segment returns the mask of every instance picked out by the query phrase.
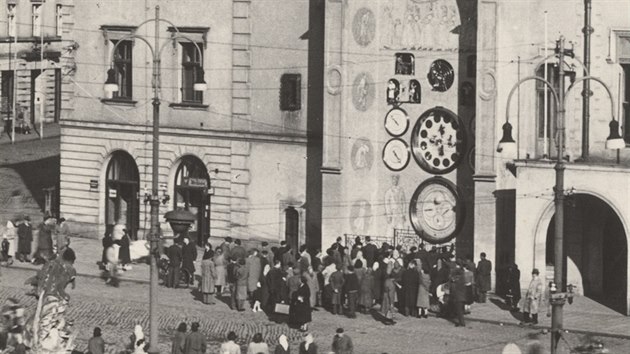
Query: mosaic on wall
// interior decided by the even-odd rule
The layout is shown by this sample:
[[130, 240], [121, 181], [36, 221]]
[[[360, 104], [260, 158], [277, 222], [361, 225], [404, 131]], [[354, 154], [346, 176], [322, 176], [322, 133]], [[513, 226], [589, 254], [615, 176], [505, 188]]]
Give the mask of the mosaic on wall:
[[459, 30], [460, 20], [459, 11], [455, 0], [406, 0], [406, 6], [402, 6], [403, 1], [390, 0], [384, 3], [381, 14], [381, 21], [379, 27], [381, 31], [381, 44], [384, 49], [399, 50], [419, 50], [456, 51], [459, 47]]

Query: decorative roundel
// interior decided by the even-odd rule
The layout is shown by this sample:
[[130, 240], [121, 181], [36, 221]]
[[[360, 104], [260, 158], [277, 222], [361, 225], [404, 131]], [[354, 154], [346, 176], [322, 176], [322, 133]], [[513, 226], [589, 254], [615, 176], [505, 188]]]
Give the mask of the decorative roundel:
[[375, 36], [376, 28], [376, 18], [374, 14], [370, 9], [366, 8], [360, 8], [356, 13], [353, 19], [352, 28], [353, 36], [356, 42], [361, 46], [365, 47], [369, 45], [373, 40]]
[[398, 138], [393, 138], [386, 143], [384, 147], [383, 152], [382, 158], [384, 163], [386, 167], [393, 171], [400, 171], [404, 169], [408, 165], [410, 158], [410, 153], [408, 144], [404, 141]]
[[353, 103], [355, 107], [358, 111], [366, 111], [370, 107], [375, 96], [375, 86], [371, 76], [368, 72], [360, 72], [355, 78], [353, 82], [352, 91], [352, 95]]
[[441, 107], [435, 107], [422, 114], [417, 121], [412, 131], [411, 138], [411, 147], [414, 158], [421, 168], [429, 173], [438, 174], [445, 174], [455, 169], [464, 157], [466, 150], [466, 134], [464, 126], [458, 116], [446, 109]]
[[456, 186], [451, 182], [441, 177], [433, 177], [423, 182], [416, 190], [411, 198], [409, 210], [411, 223], [415, 231], [421, 238], [430, 243], [437, 244], [445, 243], [455, 237], [462, 225], [464, 218], [464, 214], [463, 203], [460, 199]]
[[366, 138], [358, 138], [353, 144], [351, 151], [351, 162], [354, 170], [361, 171], [370, 171], [374, 158], [374, 154], [372, 145], [370, 141]]
[[431, 64], [429, 72], [427, 76], [429, 82], [432, 87], [433, 91], [444, 92], [448, 90], [453, 84], [454, 80], [454, 70], [451, 64], [445, 60], [441, 59], [437, 59]]
[[409, 126], [409, 118], [407, 114], [403, 109], [399, 108], [392, 108], [387, 114], [385, 118], [385, 128], [387, 132], [391, 135], [395, 137], [399, 137], [406, 133]]

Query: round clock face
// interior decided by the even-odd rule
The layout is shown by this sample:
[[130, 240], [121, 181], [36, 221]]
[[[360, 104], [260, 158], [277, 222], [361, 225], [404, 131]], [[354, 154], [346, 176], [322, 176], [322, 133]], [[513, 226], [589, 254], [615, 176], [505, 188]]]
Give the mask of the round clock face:
[[388, 133], [394, 137], [398, 137], [404, 134], [407, 130], [409, 126], [409, 119], [407, 113], [403, 110], [399, 108], [394, 108], [388, 112], [385, 118], [385, 128]]
[[434, 177], [424, 182], [417, 188], [412, 197], [410, 204], [410, 218], [413, 228], [420, 237], [431, 243], [443, 243], [448, 241], [454, 237], [459, 229], [463, 220], [463, 212], [462, 208], [455, 185], [451, 182], [441, 177]]
[[428, 75], [428, 79], [434, 91], [443, 92], [447, 91], [452, 85], [454, 81], [454, 70], [451, 64], [445, 60], [441, 59], [438, 59], [431, 64], [430, 69]]
[[413, 129], [411, 137], [411, 147], [414, 158], [421, 168], [430, 173], [437, 174], [445, 174], [455, 169], [459, 164], [464, 156], [466, 149], [466, 134], [464, 130], [464, 126], [456, 115], [452, 112], [441, 107], [437, 107], [424, 112], [417, 121]]
[[406, 142], [398, 138], [395, 138], [388, 141], [385, 146], [383, 150], [383, 161], [388, 168], [393, 171], [400, 171], [404, 169], [407, 165], [410, 159], [410, 154], [409, 147]]

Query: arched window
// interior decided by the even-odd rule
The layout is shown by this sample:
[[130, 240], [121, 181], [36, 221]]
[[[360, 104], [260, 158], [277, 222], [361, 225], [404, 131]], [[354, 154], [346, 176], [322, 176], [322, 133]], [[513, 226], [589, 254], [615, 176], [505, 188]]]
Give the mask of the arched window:
[[174, 207], [187, 210], [194, 214], [196, 218], [188, 233], [191, 241], [196, 242], [199, 246], [203, 246], [210, 234], [210, 196], [208, 192], [210, 185], [209, 175], [206, 167], [200, 159], [194, 156], [188, 155], [183, 157], [181, 162], [176, 171], [175, 178], [175, 186]]
[[129, 234], [132, 239], [136, 239], [139, 222], [139, 208], [138, 197], [139, 175], [137, 166], [132, 156], [123, 151], [116, 151], [112, 155], [106, 171], [106, 206], [105, 210], [106, 228], [108, 232], [117, 224], [124, 224]]

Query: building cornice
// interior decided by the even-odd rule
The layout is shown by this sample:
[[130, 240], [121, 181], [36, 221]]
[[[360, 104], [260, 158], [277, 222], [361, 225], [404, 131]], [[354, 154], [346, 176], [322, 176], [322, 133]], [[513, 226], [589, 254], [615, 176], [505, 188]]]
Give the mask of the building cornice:
[[[577, 162], [565, 163], [565, 169], [568, 171], [579, 171], [602, 172], [608, 173], [613, 172], [626, 173], [630, 172], [630, 167], [616, 164], [611, 161], [591, 161], [587, 162]], [[554, 169], [556, 162], [552, 160], [515, 160], [514, 165], [518, 168]]]
[[[306, 145], [307, 141], [306, 135], [279, 133], [239, 131], [228, 131], [205, 129], [189, 129], [183, 128], [161, 127], [160, 134], [167, 136], [176, 136], [190, 138], [214, 138], [218, 139], [243, 141], [300, 145]], [[61, 128], [68, 128], [88, 130], [95, 130], [113, 132], [122, 132], [148, 134], [151, 127], [147, 125], [121, 124], [117, 124], [97, 122], [90, 122], [66, 119], [60, 122]]]

